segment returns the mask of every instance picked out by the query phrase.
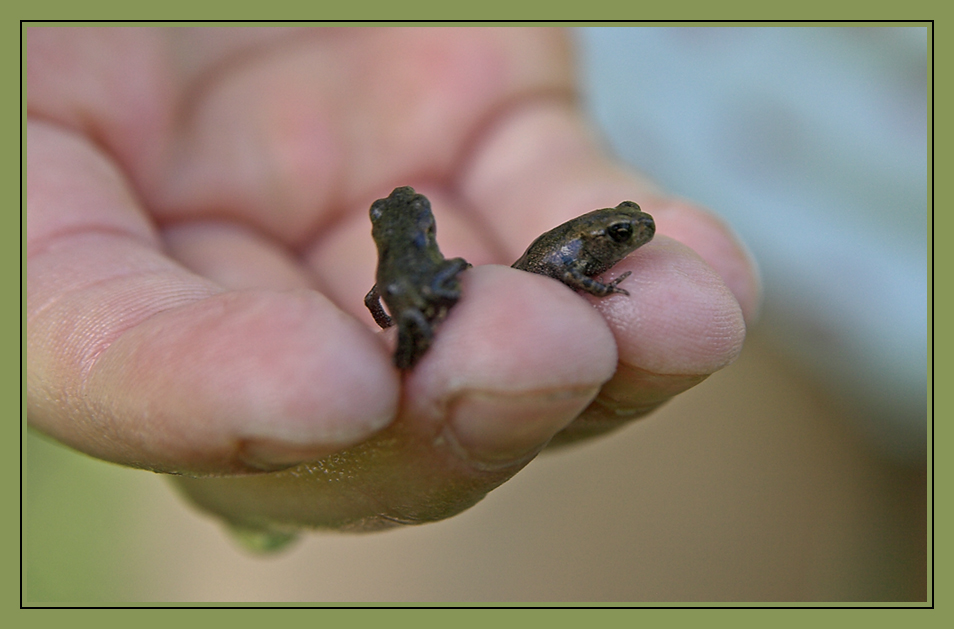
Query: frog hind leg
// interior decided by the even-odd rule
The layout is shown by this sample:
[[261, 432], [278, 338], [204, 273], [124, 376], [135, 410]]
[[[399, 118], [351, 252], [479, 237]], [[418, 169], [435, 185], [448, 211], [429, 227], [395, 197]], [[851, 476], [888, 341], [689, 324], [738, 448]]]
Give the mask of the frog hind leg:
[[570, 287], [578, 290], [582, 290], [597, 297], [604, 297], [614, 293], [622, 294], [628, 296], [629, 292], [622, 288], [618, 288], [618, 284], [628, 277], [632, 273], [629, 271], [625, 272], [606, 285], [594, 279], [583, 274], [578, 268], [571, 267], [565, 271], [561, 280]]
[[392, 319], [384, 310], [381, 304], [381, 297], [376, 283], [367, 294], [364, 299], [364, 303], [372, 315], [376, 323], [382, 328], [386, 328], [390, 327], [395, 323]]
[[398, 342], [394, 357], [395, 366], [403, 370], [412, 368], [429, 348], [433, 338], [433, 330], [428, 320], [419, 310], [411, 309], [400, 313], [398, 321]]

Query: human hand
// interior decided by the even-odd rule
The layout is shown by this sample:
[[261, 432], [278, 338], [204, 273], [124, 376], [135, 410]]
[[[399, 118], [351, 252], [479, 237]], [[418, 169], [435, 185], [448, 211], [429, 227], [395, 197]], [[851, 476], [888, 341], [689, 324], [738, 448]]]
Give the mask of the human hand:
[[[670, 197], [609, 159], [588, 129], [574, 98], [570, 51], [562, 31], [507, 29], [28, 29], [28, 412], [31, 425], [82, 452], [123, 464], [182, 475], [180, 485], [197, 503], [239, 526], [264, 529], [302, 526], [365, 529], [446, 518], [472, 505], [527, 464], [548, 443], [590, 437], [637, 418], [735, 359], [760, 297], [754, 266], [724, 225], [700, 209]], [[432, 200], [441, 250], [479, 266], [462, 273], [463, 297], [441, 326], [430, 352], [404, 377], [391, 365], [394, 331], [377, 332], [361, 299], [373, 282], [376, 257], [367, 214], [370, 203], [400, 185], [411, 185]], [[548, 278], [490, 264], [510, 265], [536, 236], [571, 217], [633, 199], [657, 220], [656, 238], [616, 266], [632, 297], [585, 298]]]

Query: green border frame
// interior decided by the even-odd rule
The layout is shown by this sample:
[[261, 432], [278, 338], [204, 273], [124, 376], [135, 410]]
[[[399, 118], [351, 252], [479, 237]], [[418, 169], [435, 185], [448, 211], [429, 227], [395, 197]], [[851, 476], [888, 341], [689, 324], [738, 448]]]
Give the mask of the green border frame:
[[[398, 5], [383, 3], [366, 3], [359, 7], [342, 5], [325, 7], [284, 2], [270, 3], [266, 8], [261, 5], [240, 7], [230, 5], [226, 11], [232, 20], [255, 20], [268, 19], [269, 15], [292, 19], [353, 20], [361, 21], [363, 16], [374, 16], [376, 23], [385, 23], [391, 20], [418, 20], [427, 21], [438, 19], [458, 22], [474, 19], [473, 25], [487, 23], [487, 15], [495, 14], [506, 20], [534, 20], [541, 24], [567, 20], [578, 20], [573, 25], [598, 24], [604, 21], [637, 20], [643, 21], [660, 20], [656, 24], [671, 23], [676, 15], [690, 10], [694, 20], [745, 21], [745, 15], [754, 15], [749, 3], [690, 3], [699, 5], [688, 9], [656, 4], [648, 6], [621, 6], [616, 3], [597, 0], [583, 8], [578, 5], [535, 7], [515, 6], [511, 3], [483, 3], [476, 7], [467, 6], [450, 9], [445, 3], [423, 2], [405, 3]], [[877, 20], [898, 20], [900, 13], [915, 14], [913, 19], [929, 21], [929, 66], [930, 75], [928, 104], [929, 108], [929, 201], [928, 276], [930, 289], [928, 296], [928, 372], [931, 376], [928, 380], [928, 400], [929, 418], [932, 423], [929, 431], [928, 458], [928, 538], [929, 542], [928, 563], [928, 604], [866, 604], [856, 606], [864, 608], [893, 607], [933, 607], [937, 583], [935, 579], [935, 557], [936, 547], [947, 551], [947, 545], [942, 542], [935, 546], [933, 523], [937, 513], [934, 502], [935, 472], [940, 471], [943, 477], [950, 473], [943, 463], [936, 470], [934, 456], [934, 439], [943, 434], [944, 424], [940, 424], [941, 431], [935, 432], [933, 420], [935, 410], [933, 385], [935, 372], [934, 355], [935, 339], [933, 322], [934, 304], [934, 264], [933, 235], [935, 224], [933, 208], [937, 202], [933, 177], [935, 170], [946, 172], [944, 168], [936, 169], [935, 134], [945, 138], [947, 127], [944, 119], [936, 119], [933, 114], [933, 104], [936, 96], [935, 87], [940, 84], [940, 102], [946, 102], [945, 96], [948, 90], [944, 73], [935, 73], [934, 60], [947, 58], [947, 47], [944, 42], [935, 40], [935, 25], [931, 19], [938, 10], [933, 3], [917, 2], [906, 4], [901, 10], [896, 6], [866, 6], [861, 10], [854, 8], [852, 3], [817, 2], [813, 1], [793, 6], [768, 8], [758, 4], [756, 14], [760, 20], [772, 15], [777, 21], [786, 19], [783, 15], [787, 13], [793, 14], [788, 19], [800, 20], [787, 25], [809, 24], [820, 27], [824, 22], [806, 19], [807, 15], [819, 16], [824, 20], [856, 20], [864, 14], [863, 19], [852, 23], [858, 25], [873, 23]], [[173, 14], [184, 15], [190, 21], [210, 20], [223, 18], [222, 9], [182, 3], [185, 7], [178, 7], [179, 2], [165, 3], [157, 10], [150, 7], [123, 5], [120, 9], [98, 1], [92, 4], [47, 3], [43, 6], [14, 7], [18, 20], [110, 20], [107, 16], [118, 15], [125, 19], [131, 18], [140, 20], [167, 19]], [[19, 231], [21, 236], [20, 258], [20, 316], [6, 314], [8, 326], [20, 328], [20, 378], [10, 377], [2, 379], [4, 388], [13, 388], [16, 382], [20, 383], [20, 396], [4, 395], [4, 400], [19, 400], [21, 412], [20, 439], [16, 441], [20, 446], [20, 460], [21, 518], [22, 523], [22, 491], [25, 468], [26, 412], [26, 384], [24, 376], [26, 370], [25, 339], [25, 282], [26, 270], [24, 242], [25, 228], [25, 195], [26, 172], [24, 167], [20, 172], [21, 209], [20, 230], [14, 230], [12, 214], [5, 215], [2, 220], [11, 222], [11, 228], [2, 232], [9, 234]], [[418, 622], [425, 619], [435, 622], [445, 622], [451, 619], [447, 611], [416, 612], [395, 617], [392, 612], [381, 610], [366, 610], [356, 616], [344, 610], [329, 610], [325, 609], [319, 619], [332, 622], [345, 620], [371, 623], [377, 621], [393, 622], [398, 618]], [[604, 609], [595, 616], [589, 615], [594, 612], [582, 612], [562, 609], [552, 611], [540, 610], [533, 612], [535, 620], [575, 624], [585, 620], [581, 613], [587, 613], [586, 619], [612, 624], [632, 621], [637, 619], [625, 610], [613, 611]], [[21, 54], [10, 53], [4, 57], [11, 66], [14, 59], [20, 59], [21, 95], [21, 140], [24, 133], [26, 100], [25, 89], [25, 36], [10, 39], [21, 43]], [[61, 615], [68, 612], [39, 612], [20, 609], [16, 621], [18, 626], [26, 622], [51, 622], [62, 623], [66, 618]], [[113, 621], [125, 623], [131, 621], [138, 623], [144, 620], [142, 613], [136, 613], [135, 619], [129, 615], [136, 612], [90, 612], [89, 618], [108, 622]], [[453, 621], [470, 620], [481, 623], [498, 622], [503, 618], [499, 612], [486, 612], [454, 613]], [[703, 609], [688, 611], [675, 617], [667, 617], [671, 620], [679, 618], [678, 622], [693, 623], [702, 620]], [[830, 605], [812, 604], [789, 604], [756, 605], [752, 606], [769, 608], [788, 607], [857, 607], [842, 604]], [[181, 621], [182, 617], [178, 612], [173, 616], [151, 611], [149, 618], [164, 623]], [[736, 608], [746, 604], [680, 604], [675, 607]], [[788, 616], [800, 623], [810, 620], [796, 612], [788, 612], [783, 615], [773, 614], [771, 620], [776, 621]], [[644, 610], [638, 618], [644, 620], [661, 619], [665, 611]], [[5, 283], [16, 284], [12, 277], [16, 264], [3, 265]], [[518, 621], [529, 618], [524, 611], [506, 611], [506, 618]], [[950, 253], [943, 250], [938, 258], [941, 268], [947, 268], [951, 264]], [[20, 524], [14, 525], [11, 518], [8, 539], [20, 539]], [[242, 620], [248, 618], [253, 622], [260, 622], [264, 618], [258, 614], [265, 612], [243, 612]], [[760, 624], [769, 618], [757, 611], [748, 613], [748, 618]], [[734, 612], [723, 618], [727, 621], [738, 622], [747, 616], [744, 612]], [[943, 232], [950, 222], [949, 213], [943, 212], [938, 214]], [[7, 551], [4, 555], [11, 560], [6, 564], [20, 563], [19, 553]], [[25, 142], [20, 142], [20, 166], [25, 163]], [[21, 578], [12, 581], [6, 591], [21, 591], [17, 583]], [[208, 607], [257, 607], [253, 605], [208, 605]], [[140, 607], [183, 607], [175, 604], [162, 605], [148, 604]], [[941, 615], [932, 613], [930, 620], [924, 617], [918, 618], [930, 624]], [[942, 394], [940, 408], [949, 407], [950, 401]], [[947, 521], [947, 504], [941, 510], [941, 521]], [[10, 166], [6, 171], [6, 176], [12, 178], [17, 169]], [[12, 356], [17, 350], [7, 340], [10, 346], [5, 353]], [[826, 619], [836, 620], [838, 611], [824, 615]], [[942, 592], [949, 580], [946, 576], [940, 580]], [[601, 608], [614, 606], [582, 604], [583, 607]], [[896, 618], [892, 615], [891, 620], [913, 621], [913, 617]], [[576, 607], [571, 604], [546, 606], [559, 608]], [[941, 374], [948, 373], [950, 369], [942, 363]], [[941, 338], [946, 346], [949, 337], [942, 332]], [[408, 608], [414, 605], [401, 604], [392, 607]], [[879, 614], [877, 618], [888, 620], [889, 616]], [[817, 622], [821, 619], [813, 615], [810, 622]], [[25, 25], [21, 23], [20, 33], [25, 34]], [[294, 617], [301, 618], [304, 612], [297, 612]], [[497, 607], [489, 603], [478, 607]], [[8, 146], [14, 144], [14, 138], [10, 137]], [[943, 154], [939, 163], [947, 163]], [[185, 25], [189, 22], [176, 22], [177, 25]], [[518, 605], [506, 605], [503, 607], [521, 607]], [[17, 606], [24, 604], [21, 598]], [[541, 11], [547, 15], [543, 20]], [[878, 25], [889, 25], [880, 21]], [[342, 25], [355, 22], [341, 22]], [[869, 616], [866, 620], [875, 620]], [[647, 607], [638, 605], [632, 607]]]

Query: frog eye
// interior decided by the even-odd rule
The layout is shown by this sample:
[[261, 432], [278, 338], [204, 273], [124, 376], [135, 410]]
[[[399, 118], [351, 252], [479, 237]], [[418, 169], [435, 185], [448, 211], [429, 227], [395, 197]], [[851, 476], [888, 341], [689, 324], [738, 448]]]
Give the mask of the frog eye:
[[621, 222], [612, 224], [607, 228], [607, 232], [614, 241], [620, 243], [626, 242], [631, 239], [633, 232], [633, 225], [629, 222]]
[[383, 214], [384, 208], [386, 204], [382, 202], [383, 200], [378, 200], [371, 205], [369, 214], [372, 222], [376, 222], [380, 219]]

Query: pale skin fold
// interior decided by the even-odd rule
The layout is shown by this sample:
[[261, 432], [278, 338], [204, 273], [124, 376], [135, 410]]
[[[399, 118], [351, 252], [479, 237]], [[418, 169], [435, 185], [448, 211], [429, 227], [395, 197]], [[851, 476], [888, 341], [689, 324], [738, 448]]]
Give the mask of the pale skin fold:
[[[28, 414], [31, 427], [80, 451], [116, 463], [180, 475], [180, 486], [198, 504], [243, 527], [367, 529], [446, 518], [472, 505], [516, 473], [549, 443], [580, 441], [625, 425], [735, 360], [761, 297], [755, 265], [726, 225], [693, 203], [674, 198], [609, 157], [576, 101], [572, 48], [566, 32], [544, 29], [28, 29], [27, 35]], [[363, 303], [377, 263], [367, 214], [371, 202], [406, 184], [432, 200], [441, 251], [476, 265], [461, 274], [463, 296], [441, 326], [428, 353], [404, 378], [392, 365], [394, 330], [378, 331]], [[632, 272], [622, 285], [630, 294], [599, 299], [578, 294], [555, 280], [508, 268], [535, 237], [572, 217], [632, 199], [656, 219], [656, 237], [603, 276]]]

